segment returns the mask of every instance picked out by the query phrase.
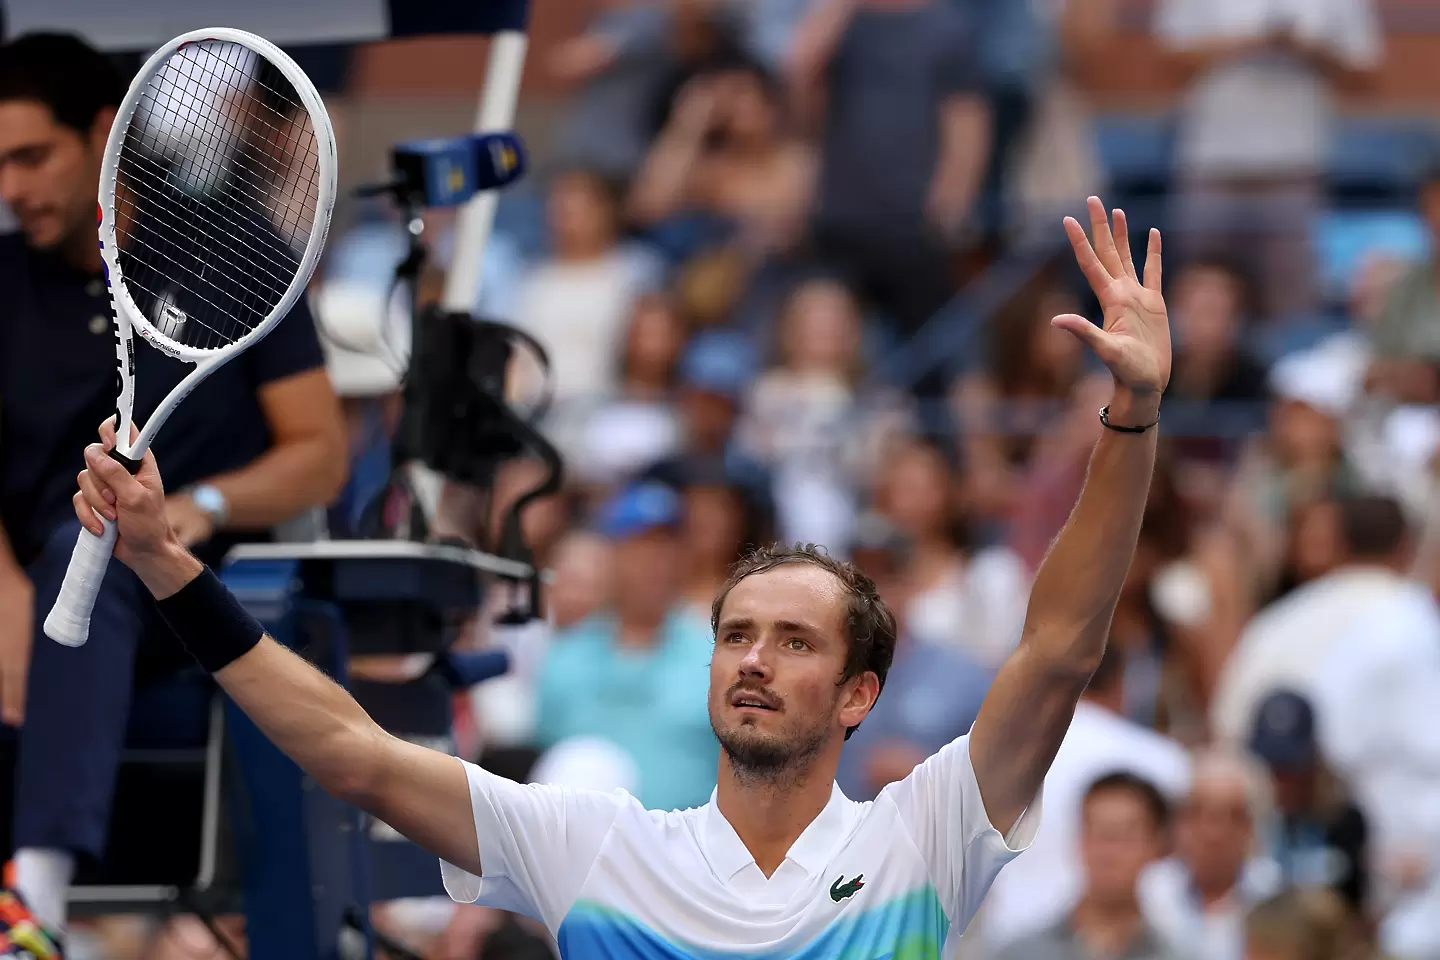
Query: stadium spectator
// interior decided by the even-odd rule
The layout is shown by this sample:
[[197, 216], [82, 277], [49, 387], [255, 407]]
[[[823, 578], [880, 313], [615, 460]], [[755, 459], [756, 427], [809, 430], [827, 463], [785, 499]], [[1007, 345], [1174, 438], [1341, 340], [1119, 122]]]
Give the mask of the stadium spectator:
[[731, 568], [747, 550], [771, 542], [773, 523], [764, 491], [742, 477], [732, 476], [720, 459], [690, 459], [669, 469], [675, 483], [683, 492], [685, 507], [687, 571], [685, 595], [698, 614], [708, 620], [714, 598], [727, 579]]
[[630, 478], [651, 463], [675, 454], [683, 441], [684, 426], [674, 403], [678, 367], [688, 332], [672, 298], [658, 291], [641, 295], [634, 304], [620, 352], [617, 390], [609, 397], [599, 398], [583, 429], [583, 435], [568, 466], [576, 477], [588, 483], [610, 484]]
[[1245, 960], [1367, 960], [1371, 955], [1356, 936], [1353, 917], [1342, 900], [1333, 891], [1312, 888], [1286, 890], [1257, 904], [1250, 912], [1245, 921]]
[[1315, 270], [1309, 238], [1310, 223], [1322, 204], [1322, 172], [1331, 146], [1335, 93], [1359, 86], [1378, 65], [1382, 51], [1379, 23], [1370, 0], [1317, 0], [1299, 5], [1273, 0], [1161, 0], [1156, 6], [1156, 32], [1170, 53], [1174, 69], [1186, 86], [1179, 114], [1174, 218], [1180, 247], [1192, 254], [1216, 254], [1243, 247], [1260, 267], [1263, 316], [1280, 318], [1315, 308]]
[[1180, 744], [1124, 717], [1126, 675], [1123, 654], [1112, 644], [1092, 678], [1053, 763], [1045, 785], [1045, 817], [1031, 847], [1003, 871], [992, 888], [982, 917], [984, 941], [993, 947], [1003, 947], [1055, 925], [1083, 896], [1083, 864], [1080, 859], [1085, 792], [1103, 776], [1118, 772], [1152, 785], [1171, 803], [1179, 803], [1190, 790], [1190, 759]]
[[707, 685], [712, 636], [708, 623], [685, 605], [682, 598], [684, 505], [679, 495], [668, 486], [650, 482], [622, 490], [600, 509], [598, 531], [614, 543], [614, 589], [612, 607], [553, 637], [541, 672], [537, 743], [544, 749], [575, 736], [602, 734], [631, 756], [638, 774], [637, 798], [676, 810], [704, 804], [715, 784], [717, 748], [702, 694]]
[[907, 635], [917, 643], [951, 648], [977, 666], [996, 670], [1018, 643], [1030, 587], [1030, 574], [1017, 554], [1002, 545], [976, 547], [959, 503], [960, 484], [952, 457], [939, 440], [909, 439], [897, 442], [889, 452], [876, 494], [876, 505], [905, 540], [905, 557], [891, 586]]
[[1262, 838], [1270, 858], [1277, 862], [1286, 885], [1306, 888], [1329, 887], [1342, 897], [1357, 917], [1365, 910], [1368, 888], [1369, 855], [1366, 820], [1360, 810], [1350, 803], [1343, 787], [1326, 766], [1320, 755], [1314, 710], [1308, 699], [1292, 691], [1278, 690], [1261, 702], [1249, 743], [1250, 751], [1269, 768], [1275, 787], [1277, 822], [1270, 836]]
[[843, 269], [857, 289], [903, 332], [914, 332], [940, 308], [955, 290], [950, 250], [976, 202], [989, 154], [990, 122], [976, 69], [975, 42], [960, 13], [946, 0], [821, 0], [797, 32], [789, 70], [801, 117], [821, 127], [821, 160], [813, 227], [817, 252], [827, 262]]
[[1022, 480], [1058, 414], [1068, 408], [1087, 369], [1083, 347], [1049, 322], [1056, 315], [1081, 312], [1079, 302], [1065, 287], [1046, 275], [1031, 284], [994, 317], [985, 363], [959, 380], [955, 394], [958, 424], [962, 433], [966, 464], [967, 500], [971, 509], [984, 518], [1007, 519], [1035, 505], [1024, 498]]
[[[573, 452], [587, 416], [595, 403], [615, 390], [626, 325], [636, 298], [658, 282], [658, 270], [650, 257], [621, 243], [619, 199], [615, 186], [592, 171], [572, 170], [558, 175], [549, 187], [547, 214], [553, 248], [549, 258], [528, 270], [518, 294], [514, 322], [544, 345], [549, 354], [556, 398], [546, 426], [563, 453]], [[522, 385], [516, 388], [523, 396], [535, 393]]]
[[1080, 809], [1079, 856], [1085, 877], [1081, 898], [1061, 921], [998, 952], [997, 960], [1090, 960], [1099, 956], [1119, 960], [1175, 960], [1181, 955], [1146, 922], [1137, 897], [1141, 873], [1164, 854], [1168, 844], [1169, 804], [1153, 783], [1129, 773], [1113, 773], [1102, 776], [1086, 789]]
[[[59, 936], [66, 928], [66, 889], [77, 866], [103, 857], [134, 680], [183, 669], [191, 663], [160, 621], [144, 586], [120, 564], [111, 565], [101, 587], [88, 644], [74, 649], [44, 639], [39, 626], [54, 603], [80, 531], [69, 519], [72, 481], [96, 425], [115, 411], [115, 345], [107, 290], [94, 229], [101, 153], [126, 86], [107, 57], [72, 36], [32, 33], [0, 47], [0, 195], [19, 220], [21, 233], [0, 239], [0, 270], [12, 295], [0, 315], [0, 684], [4, 722], [21, 728], [15, 799], [15, 883], [41, 922]], [[172, 416], [152, 447], [172, 471], [166, 509], [171, 526], [197, 554], [216, 566], [236, 542], [269, 539], [271, 528], [331, 500], [345, 480], [346, 434], [308, 308], [302, 298], [285, 321], [241, 357], [214, 372]], [[136, 348], [136, 420], [142, 424], [191, 367], [142, 345]], [[237, 296], [232, 286], [247, 279], [206, 273], [214, 287], [193, 292], [212, 301]], [[202, 273], [195, 251], [182, 250], [178, 270]], [[219, 216], [204, 200], [191, 207], [196, 218]]]
[[790, 250], [800, 240], [812, 193], [814, 159], [810, 147], [788, 132], [780, 89], [775, 79], [756, 65], [729, 68], [694, 78], [680, 93], [668, 123], [655, 142], [631, 190], [630, 207], [634, 220], [646, 227], [676, 220], [701, 219], [693, 228], [699, 240], [734, 243], [752, 258]]
[[1213, 401], [1257, 402], [1266, 398], [1266, 369], [1242, 347], [1241, 335], [1253, 310], [1249, 282], [1232, 263], [1218, 259], [1192, 261], [1179, 273], [1173, 285], [1171, 317], [1179, 342], [1174, 375], [1166, 397], [1200, 402]]
[[1300, 587], [1257, 614], [1245, 628], [1224, 667], [1209, 714], [1214, 735], [1231, 744], [1245, 743], [1256, 721], [1260, 704], [1275, 690], [1286, 689], [1311, 697], [1315, 676], [1328, 657], [1399, 606], [1410, 601], [1418, 585], [1404, 573], [1410, 564], [1411, 544], [1403, 514], [1393, 500], [1369, 497], [1342, 500], [1339, 508], [1345, 560], [1339, 568]]
[[1436, 161], [1424, 174], [1419, 191], [1420, 212], [1430, 232], [1432, 253], [1425, 261], [1411, 265], [1392, 287], [1371, 337], [1375, 353], [1370, 374], [1371, 387], [1401, 402], [1434, 403], [1440, 396], [1440, 381], [1437, 377], [1437, 367], [1440, 363], [1440, 322], [1440, 274], [1437, 270], [1437, 260], [1440, 256], [1440, 161]]
[[1272, 864], [1253, 858], [1259, 836], [1269, 829], [1273, 819], [1273, 790], [1264, 768], [1244, 754], [1209, 749], [1194, 756], [1190, 794], [1180, 806], [1176, 824], [1176, 855], [1156, 865], [1141, 882], [1142, 902], [1146, 916], [1170, 943], [1206, 960], [1241, 960], [1245, 951], [1245, 919], [1252, 904], [1273, 893], [1279, 881]]

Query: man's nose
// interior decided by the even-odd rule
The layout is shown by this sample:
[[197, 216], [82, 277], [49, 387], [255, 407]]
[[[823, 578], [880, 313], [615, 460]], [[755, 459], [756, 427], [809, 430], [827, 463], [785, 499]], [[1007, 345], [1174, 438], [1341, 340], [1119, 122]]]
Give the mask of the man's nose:
[[768, 645], [764, 640], [757, 640], [750, 645], [740, 663], [740, 671], [743, 675], [769, 677], [770, 672]]

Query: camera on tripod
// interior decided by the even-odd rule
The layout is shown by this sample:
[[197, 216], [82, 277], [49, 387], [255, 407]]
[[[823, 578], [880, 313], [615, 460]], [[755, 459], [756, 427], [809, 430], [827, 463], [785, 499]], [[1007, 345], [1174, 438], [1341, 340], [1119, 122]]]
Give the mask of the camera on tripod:
[[[522, 535], [520, 517], [527, 504], [560, 490], [563, 467], [559, 453], [534, 425], [549, 403], [545, 398], [524, 416], [506, 401], [506, 373], [516, 350], [531, 351], [549, 379], [549, 361], [544, 349], [536, 340], [505, 321], [432, 306], [418, 307], [416, 291], [427, 253], [423, 240], [423, 210], [464, 204], [479, 192], [503, 188], [520, 180], [529, 165], [524, 145], [514, 133], [486, 133], [453, 138], [432, 138], [401, 143], [392, 150], [392, 178], [357, 189], [356, 196], [389, 196], [403, 210], [410, 247], [395, 271], [395, 285], [408, 288], [412, 347], [403, 384], [403, 412], [392, 445], [391, 476], [377, 504], [382, 506], [394, 485], [405, 483], [405, 465], [418, 462], [453, 483], [484, 490], [492, 489], [500, 465], [529, 452], [548, 467], [544, 480], [513, 503], [505, 516], [498, 543], [479, 543], [482, 550], [535, 567], [533, 553]], [[429, 528], [418, 510], [413, 510], [408, 536], [425, 540]], [[539, 573], [536, 569], [529, 586], [529, 616], [538, 616]], [[368, 511], [374, 527], [383, 525], [383, 509]], [[385, 535], [378, 527], [370, 535]]]

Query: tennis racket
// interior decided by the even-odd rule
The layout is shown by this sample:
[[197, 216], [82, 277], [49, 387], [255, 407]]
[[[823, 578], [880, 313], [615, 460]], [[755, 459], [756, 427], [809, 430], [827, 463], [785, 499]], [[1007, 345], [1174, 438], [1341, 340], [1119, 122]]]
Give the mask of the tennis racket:
[[[234, 29], [210, 28], [178, 36], [150, 57], [128, 89], [109, 134], [99, 183], [99, 238], [114, 317], [117, 365], [117, 448], [111, 454], [134, 474], [154, 437], [176, 406], [206, 377], [271, 331], [303, 293], [325, 244], [336, 192], [336, 151], [331, 121], [313, 84], [289, 57], [261, 37]], [[48, 637], [75, 647], [86, 642], [92, 609], [114, 548], [116, 528], [104, 519], [103, 537], [82, 529], [58, 598], [43, 626]], [[130, 441], [135, 394], [134, 333], [167, 355], [196, 364]]]

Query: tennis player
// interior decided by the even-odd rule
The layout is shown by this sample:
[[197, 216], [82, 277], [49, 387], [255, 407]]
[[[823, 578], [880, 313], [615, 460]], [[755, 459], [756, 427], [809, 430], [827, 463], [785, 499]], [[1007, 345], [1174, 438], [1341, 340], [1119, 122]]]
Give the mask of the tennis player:
[[74, 504], [82, 522], [98, 530], [97, 513], [119, 522], [116, 555], [140, 576], [186, 647], [278, 746], [331, 793], [360, 806], [441, 857], [447, 889], [455, 899], [525, 913], [545, 923], [567, 958], [763, 957], [868, 959], [935, 957], [962, 933], [999, 869], [1028, 845], [1040, 817], [1040, 788], [1084, 687], [1102, 655], [1115, 603], [1134, 550], [1155, 459], [1158, 407], [1171, 365], [1168, 323], [1160, 286], [1160, 238], [1152, 230], [1142, 283], [1132, 261], [1122, 213], [1114, 214], [1114, 234], [1098, 198], [1088, 202], [1094, 245], [1072, 218], [1064, 223], [1077, 257], [1104, 309], [1104, 328], [1071, 314], [1053, 320], [1092, 347], [1114, 374], [1114, 392], [1078, 504], [1038, 573], [1022, 639], [995, 681], [973, 728], [867, 803], [848, 801], [833, 784], [841, 745], [879, 697], [895, 644], [895, 619], [864, 575], [812, 548], [771, 548], [742, 563], [716, 600], [708, 711], [722, 748], [717, 789], [707, 806], [678, 812], [647, 811], [627, 794], [518, 784], [386, 734], [337, 684], [269, 638], [205, 566], [184, 549], [166, 523], [161, 478], [150, 455], [133, 478], [105, 455], [113, 430], [89, 447]]

